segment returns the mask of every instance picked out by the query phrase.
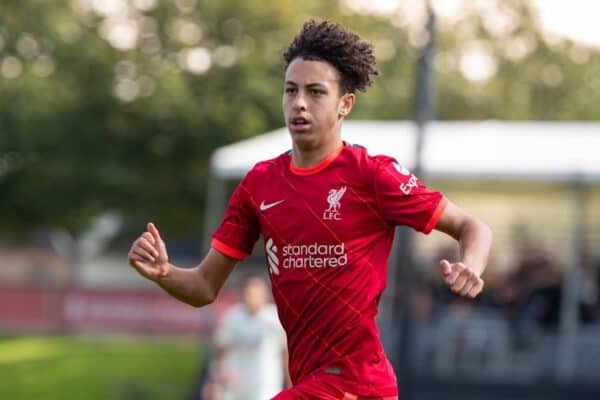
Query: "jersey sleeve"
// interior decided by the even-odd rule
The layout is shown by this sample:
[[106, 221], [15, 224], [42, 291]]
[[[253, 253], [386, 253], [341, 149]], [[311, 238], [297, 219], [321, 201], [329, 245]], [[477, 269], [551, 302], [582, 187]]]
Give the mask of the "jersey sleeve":
[[394, 225], [405, 225], [426, 234], [431, 232], [439, 220], [447, 204], [447, 199], [439, 192], [429, 190], [417, 177], [404, 167], [399, 165], [394, 159], [386, 157], [379, 162], [375, 170], [375, 190], [378, 207], [385, 220]]
[[255, 208], [251, 202], [247, 186], [247, 181], [245, 178], [236, 188], [230, 199], [224, 216], [220, 225], [214, 233], [212, 237], [211, 247], [228, 256], [240, 260], [242, 260], [251, 254], [253, 247], [259, 236], [258, 222], [256, 217]]

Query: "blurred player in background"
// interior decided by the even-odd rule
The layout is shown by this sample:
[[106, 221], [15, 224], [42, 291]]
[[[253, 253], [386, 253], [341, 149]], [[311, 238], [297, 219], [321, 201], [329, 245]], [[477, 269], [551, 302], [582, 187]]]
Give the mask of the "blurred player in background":
[[287, 351], [284, 331], [280, 324], [275, 305], [269, 301], [269, 290], [265, 282], [260, 277], [250, 277], [244, 284], [242, 301], [234, 305], [221, 320], [215, 334], [216, 353], [214, 362], [212, 383], [215, 400], [256, 400], [269, 399], [282, 390], [287, 376]]
[[482, 276], [491, 246], [491, 231], [483, 222], [463, 211], [440, 193], [428, 189], [408, 170], [391, 157], [369, 155], [366, 149], [343, 142], [341, 135], [341, 125], [355, 103], [357, 90], [365, 91], [372, 83], [371, 76], [377, 75], [371, 45], [339, 24], [307, 21], [284, 54], [285, 67], [283, 113], [292, 141], [292, 149], [273, 159], [256, 164], [237, 187], [231, 198], [221, 225], [213, 235], [212, 247], [203, 261], [194, 269], [182, 269], [169, 264], [165, 245], [153, 223], [133, 244], [129, 254], [129, 262], [141, 275], [154, 281], [173, 296], [192, 305], [201, 306], [212, 302], [236, 264], [250, 254], [259, 235], [264, 237], [266, 261], [280, 320], [287, 334], [290, 374], [293, 386], [280, 392], [274, 399], [396, 399], [398, 391], [395, 374], [384, 353], [375, 321], [380, 297], [386, 285], [388, 257], [392, 246], [395, 225], [406, 225], [424, 233], [437, 229], [455, 238], [460, 245], [460, 261], [441, 260], [439, 266], [442, 278], [453, 291], [468, 298], [474, 298], [483, 288]]

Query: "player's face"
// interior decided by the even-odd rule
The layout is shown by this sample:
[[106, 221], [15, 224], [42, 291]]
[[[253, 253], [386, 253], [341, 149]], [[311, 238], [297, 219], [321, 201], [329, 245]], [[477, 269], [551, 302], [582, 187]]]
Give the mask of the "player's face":
[[286, 71], [285, 78], [283, 100], [283, 108], [286, 124], [295, 144], [302, 149], [312, 149], [327, 145], [340, 140], [340, 132], [341, 122], [351, 109], [354, 103], [354, 94], [348, 93], [341, 95], [341, 91], [338, 71], [330, 64], [323, 61], [311, 61], [297, 58], [291, 62]]
[[243, 298], [246, 305], [252, 314], [257, 312], [267, 303], [268, 299], [268, 289], [265, 283], [261, 280], [257, 278], [252, 278], [245, 284]]

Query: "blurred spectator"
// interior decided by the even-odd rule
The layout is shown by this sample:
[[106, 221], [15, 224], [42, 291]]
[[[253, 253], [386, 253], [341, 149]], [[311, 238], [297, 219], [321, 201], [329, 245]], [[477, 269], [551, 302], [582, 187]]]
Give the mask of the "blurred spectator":
[[491, 268], [486, 271], [483, 277], [486, 285], [478, 304], [494, 311], [510, 316], [512, 310], [515, 306], [517, 299], [517, 295], [516, 288], [510, 283], [511, 277], [508, 273], [500, 273]]
[[562, 274], [558, 267], [552, 262], [553, 258], [539, 247], [532, 247], [523, 254], [512, 281], [520, 294], [518, 317], [519, 321], [524, 323], [535, 322], [540, 326], [549, 329], [555, 329], [558, 325], [560, 313], [560, 304], [562, 293]]
[[244, 283], [243, 301], [233, 306], [223, 318], [215, 333], [215, 358], [213, 368], [213, 377], [204, 389], [202, 395], [205, 400], [264, 400], [272, 397], [283, 389], [285, 382], [289, 382], [287, 371], [287, 355], [285, 333], [279, 322], [276, 307], [269, 300], [269, 292], [266, 283], [260, 277], [251, 277]]

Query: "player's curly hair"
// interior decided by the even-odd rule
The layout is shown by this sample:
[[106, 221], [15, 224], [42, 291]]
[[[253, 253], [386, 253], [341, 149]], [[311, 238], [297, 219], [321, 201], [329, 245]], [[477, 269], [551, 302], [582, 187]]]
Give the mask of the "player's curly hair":
[[378, 71], [375, 67], [376, 60], [373, 54], [373, 45], [363, 40], [356, 34], [338, 24], [327, 21], [318, 21], [311, 19], [304, 23], [301, 31], [294, 39], [283, 55], [286, 70], [292, 61], [297, 58], [316, 61], [326, 61], [335, 67], [340, 76], [340, 86], [343, 93], [353, 93], [357, 90], [365, 91], [372, 83], [371, 75], [378, 75]]

